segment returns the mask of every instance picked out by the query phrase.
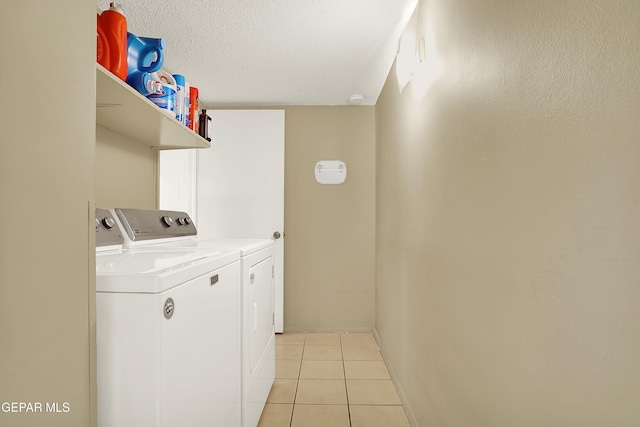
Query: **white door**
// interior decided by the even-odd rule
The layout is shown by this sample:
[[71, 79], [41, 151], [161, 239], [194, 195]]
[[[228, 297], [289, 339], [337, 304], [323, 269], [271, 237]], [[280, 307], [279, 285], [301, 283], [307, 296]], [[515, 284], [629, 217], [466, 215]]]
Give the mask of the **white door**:
[[[283, 328], [284, 182], [284, 110], [209, 110], [208, 114], [212, 118], [211, 131], [212, 146], [208, 149], [168, 151], [160, 152], [159, 208], [187, 211], [194, 218], [200, 238], [270, 238], [275, 240], [275, 332], [282, 332]], [[193, 172], [191, 165], [195, 156], [195, 181], [190, 177]], [[194, 203], [192, 194], [193, 180], [196, 186]], [[185, 166], [176, 167], [178, 163]]]

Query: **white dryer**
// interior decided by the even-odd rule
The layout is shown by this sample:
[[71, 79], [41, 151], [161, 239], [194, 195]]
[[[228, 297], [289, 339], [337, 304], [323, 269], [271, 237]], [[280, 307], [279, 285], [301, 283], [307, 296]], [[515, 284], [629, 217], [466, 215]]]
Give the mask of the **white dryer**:
[[[109, 250], [96, 250], [96, 294], [98, 427], [134, 426], [138, 427], [213, 426], [237, 427], [240, 423], [241, 380], [240, 375], [240, 252], [198, 248], [161, 248], [145, 250], [119, 249], [113, 239], [101, 236], [120, 234], [113, 217], [108, 211], [96, 210], [96, 243]], [[164, 227], [156, 225], [143, 227], [149, 240], [165, 238]]]
[[[159, 210], [115, 209], [115, 213], [125, 238], [124, 247], [143, 248], [197, 248], [207, 250], [239, 250], [241, 263], [242, 337], [242, 363], [241, 367], [242, 387], [242, 427], [256, 427], [260, 418], [275, 377], [275, 339], [274, 316], [275, 307], [274, 284], [274, 242], [269, 239], [238, 239], [198, 240], [196, 228], [188, 214], [184, 212]], [[150, 244], [139, 224], [148, 220], [152, 217], [156, 222], [160, 221], [171, 226], [166, 227], [167, 238]]]
[[275, 308], [274, 285], [274, 249], [272, 240], [258, 239], [223, 239], [219, 240], [195, 240], [190, 244], [183, 241], [183, 245], [214, 249], [240, 250], [243, 310], [242, 323], [242, 427], [253, 427], [257, 426], [275, 377], [275, 324], [274, 314]]

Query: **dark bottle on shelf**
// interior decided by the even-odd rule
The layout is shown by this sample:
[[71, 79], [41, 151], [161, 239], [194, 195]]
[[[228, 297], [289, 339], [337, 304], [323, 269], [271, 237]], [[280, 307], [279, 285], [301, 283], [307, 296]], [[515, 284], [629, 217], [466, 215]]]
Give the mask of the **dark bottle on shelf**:
[[211, 139], [209, 136], [209, 129], [211, 120], [211, 117], [207, 115], [206, 110], [203, 109], [199, 115], [199, 135], [211, 143]]

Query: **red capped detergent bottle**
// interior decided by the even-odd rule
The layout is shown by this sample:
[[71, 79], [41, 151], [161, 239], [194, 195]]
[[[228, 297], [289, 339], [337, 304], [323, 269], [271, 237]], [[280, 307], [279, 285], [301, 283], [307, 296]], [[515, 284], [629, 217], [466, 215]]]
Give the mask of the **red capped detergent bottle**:
[[127, 28], [126, 19], [120, 7], [116, 2], [112, 2], [109, 9], [102, 12], [97, 18], [97, 62], [124, 81], [126, 81], [128, 71], [127, 48]]
[[198, 88], [191, 86], [190, 89], [190, 96], [189, 94], [190, 101], [188, 117], [188, 126], [195, 132], [199, 132], [199, 114], [198, 116], [199, 105]]

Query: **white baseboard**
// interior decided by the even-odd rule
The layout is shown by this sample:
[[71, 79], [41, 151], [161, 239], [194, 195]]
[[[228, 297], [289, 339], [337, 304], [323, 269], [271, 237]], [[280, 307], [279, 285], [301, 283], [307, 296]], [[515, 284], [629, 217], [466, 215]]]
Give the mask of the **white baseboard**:
[[375, 329], [371, 328], [306, 328], [286, 328], [284, 333], [373, 333]]

